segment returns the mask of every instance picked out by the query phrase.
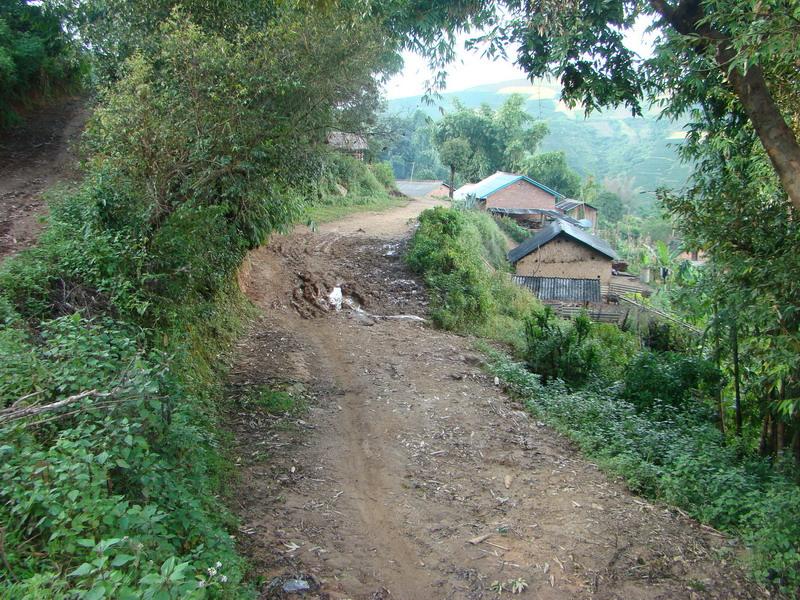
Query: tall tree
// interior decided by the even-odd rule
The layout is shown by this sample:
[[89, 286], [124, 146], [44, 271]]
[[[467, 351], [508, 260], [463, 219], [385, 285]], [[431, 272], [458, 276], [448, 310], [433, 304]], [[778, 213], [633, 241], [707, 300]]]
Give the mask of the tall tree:
[[463, 138], [450, 138], [442, 141], [439, 147], [440, 160], [450, 168], [450, 185], [449, 196], [452, 200], [455, 186], [455, 174], [466, 168], [469, 163], [472, 152], [468, 141]]
[[581, 176], [566, 164], [566, 154], [562, 151], [538, 153], [525, 161], [524, 170], [528, 176], [568, 197], [574, 198], [580, 196], [581, 186]]
[[[522, 169], [528, 157], [534, 152], [548, 131], [545, 124], [534, 121], [533, 117], [524, 111], [524, 99], [518, 95], [513, 95], [495, 112], [487, 104], [475, 109], [468, 109], [456, 101], [453, 111], [447, 113], [438, 123], [434, 135], [434, 139], [440, 151], [448, 140], [460, 139], [468, 143], [469, 157], [459, 170], [466, 180], [476, 181], [498, 170], [518, 171]], [[443, 158], [442, 163], [448, 164]]]

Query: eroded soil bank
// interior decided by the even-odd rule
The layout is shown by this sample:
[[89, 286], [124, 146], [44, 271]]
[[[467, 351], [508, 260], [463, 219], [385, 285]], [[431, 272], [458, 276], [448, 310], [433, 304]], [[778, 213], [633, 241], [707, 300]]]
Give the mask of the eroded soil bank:
[[[673, 511], [635, 497], [580, 456], [570, 444], [517, 407], [482, 370], [471, 340], [431, 328], [418, 320], [386, 317], [427, 316], [425, 288], [404, 266], [401, 255], [415, 215], [435, 202], [419, 201], [381, 215], [357, 215], [314, 232], [278, 237], [252, 255], [241, 276], [242, 287], [262, 312], [238, 347], [229, 390], [239, 398], [268, 385], [307, 399], [308, 409], [294, 416], [276, 419], [253, 402], [241, 402], [230, 416], [242, 475], [233, 502], [243, 524], [237, 540], [252, 563], [264, 598], [289, 597], [280, 588], [294, 577], [313, 588], [305, 597], [414, 600], [496, 598], [493, 581], [505, 583], [508, 597], [514, 581], [529, 586], [519, 597], [543, 599], [602, 598], [749, 598], [765, 596], [733, 565], [734, 543]], [[340, 287], [345, 304], [338, 312], [327, 303], [329, 292]]]

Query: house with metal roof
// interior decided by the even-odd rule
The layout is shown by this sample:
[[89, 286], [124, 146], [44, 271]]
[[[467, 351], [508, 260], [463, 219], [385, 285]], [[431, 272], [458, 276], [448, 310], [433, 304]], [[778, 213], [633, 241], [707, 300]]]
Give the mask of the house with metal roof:
[[499, 208], [515, 208], [544, 209], [555, 210], [556, 203], [564, 198], [562, 194], [524, 175], [519, 175], [499, 171], [477, 183], [463, 186], [454, 192], [454, 200], [467, 200], [470, 196], [477, 201], [479, 207], [484, 209]]
[[[508, 253], [507, 258], [515, 267], [517, 283], [537, 292], [557, 296], [559, 300], [570, 300], [578, 302], [594, 302], [599, 297], [601, 289], [607, 290], [611, 282], [613, 261], [618, 259], [617, 253], [607, 242], [559, 218], [548, 225]], [[555, 278], [560, 281], [543, 281]], [[571, 294], [575, 297], [563, 297]]]
[[565, 215], [579, 221], [588, 221], [590, 224], [590, 228], [596, 226], [598, 212], [597, 208], [588, 203], [574, 199], [566, 198], [556, 203], [556, 209]]

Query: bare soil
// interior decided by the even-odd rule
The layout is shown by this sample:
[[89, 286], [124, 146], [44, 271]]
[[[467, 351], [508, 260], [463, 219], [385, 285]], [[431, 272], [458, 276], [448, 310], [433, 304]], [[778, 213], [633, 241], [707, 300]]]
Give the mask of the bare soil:
[[[436, 202], [418, 201], [385, 214], [357, 215], [313, 233], [301, 232], [278, 237], [251, 255], [240, 275], [241, 286], [262, 312], [237, 349], [229, 390], [240, 399], [261, 385], [289, 390], [309, 402], [306, 412], [278, 418], [243, 400], [229, 416], [241, 475], [232, 500], [242, 524], [237, 540], [250, 561], [263, 598], [298, 597], [281, 591], [285, 582], [298, 577], [309, 584], [308, 598], [425, 600], [495, 598], [494, 581], [524, 580], [528, 587], [519, 597], [543, 599], [599, 598], [604, 599], [756, 598], [767, 595], [737, 568], [735, 543], [673, 510], [639, 499], [584, 458], [566, 440], [525, 413], [482, 370], [471, 339], [433, 329], [429, 324], [400, 316], [426, 317], [427, 299], [423, 284], [406, 269], [401, 257], [415, 215]], [[336, 285], [353, 304], [336, 311], [326, 299]]]
[[24, 124], [0, 131], [0, 259], [15, 253], [34, 244], [42, 228], [41, 216], [46, 213], [46, 204], [43, 198], [43, 193], [57, 182], [77, 180], [75, 145], [88, 117], [85, 98], [69, 97], [58, 101], [44, 108], [36, 110], [26, 115]]

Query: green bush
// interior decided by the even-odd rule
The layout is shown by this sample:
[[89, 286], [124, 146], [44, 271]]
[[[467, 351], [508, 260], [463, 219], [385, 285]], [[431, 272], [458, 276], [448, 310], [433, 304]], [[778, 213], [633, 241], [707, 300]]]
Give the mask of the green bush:
[[348, 196], [372, 196], [386, 193], [386, 187], [379, 181], [374, 172], [366, 163], [351, 156], [337, 152], [332, 152], [324, 158], [324, 172], [322, 180], [325, 187], [324, 192], [326, 196], [332, 197], [334, 201], [340, 194], [337, 186], [345, 187]]
[[539, 304], [529, 292], [513, 284], [509, 276], [509, 266], [505, 257], [505, 239], [492, 218], [483, 212], [441, 207], [425, 210], [420, 216], [419, 226], [413, 238], [406, 259], [411, 269], [424, 276], [432, 296], [432, 318], [437, 326], [455, 331], [468, 332], [509, 343], [519, 351], [524, 347], [524, 335], [521, 325], [522, 319]]
[[541, 376], [544, 382], [559, 379], [573, 386], [579, 386], [594, 382], [608, 384], [618, 381], [628, 372], [628, 364], [640, 349], [636, 336], [620, 331], [616, 326], [592, 322], [584, 311], [571, 321], [557, 318], [550, 307], [546, 307], [541, 311], [535, 311], [525, 321], [526, 346], [524, 356], [530, 369]]
[[387, 162], [378, 162], [370, 165], [369, 167], [372, 172], [381, 185], [387, 190], [396, 190], [396, 182], [392, 166]]
[[434, 304], [432, 318], [439, 326], [447, 329], [460, 330], [486, 319], [493, 310], [493, 300], [489, 291], [489, 278], [478, 253], [465, 247], [464, 240], [469, 224], [466, 213], [439, 207], [421, 213], [419, 226], [406, 259], [413, 270], [424, 275], [433, 292]]
[[544, 307], [544, 310], [535, 312], [525, 320], [525, 329], [527, 346], [525, 356], [530, 369], [541, 376], [543, 383], [558, 379], [577, 385], [585, 384], [595, 371], [599, 360], [599, 350], [590, 337], [592, 323], [584, 312], [571, 321], [557, 319], [550, 307]]
[[[15, 374], [0, 389], [3, 406], [31, 393], [43, 404], [89, 389], [113, 394], [113, 398], [87, 398], [56, 421], [3, 426], [0, 468], [0, 518], [4, 522], [7, 557], [19, 584], [12, 588], [10, 597], [66, 597], [57, 591], [62, 588], [96, 597], [138, 598], [163, 588], [197, 595], [198, 581], [209, 579], [205, 570], [222, 561], [227, 582], [209, 580], [210, 588], [235, 589], [244, 571], [227, 530], [233, 521], [209, 490], [217, 489], [224, 470], [217, 453], [218, 442], [210, 426], [213, 422], [212, 396], [181, 383], [187, 375], [164, 353], [147, 350], [142, 330], [107, 318], [87, 319], [75, 313], [41, 323], [35, 337], [20, 327], [6, 328], [0, 337], [0, 374]], [[165, 570], [171, 575], [180, 570], [171, 581], [163, 581]]]
[[640, 409], [652, 408], [655, 404], [661, 402], [677, 409], [686, 409], [693, 399], [711, 397], [721, 383], [721, 375], [713, 363], [705, 359], [672, 352], [659, 353], [643, 351], [628, 366], [624, 381], [624, 397]]
[[31, 4], [22, 0], [8, 0], [0, 6], [0, 128], [12, 123], [18, 119], [13, 107], [25, 102], [32, 96], [45, 96], [58, 89], [70, 87], [78, 81], [83, 70], [76, 48], [70, 38], [63, 33], [59, 18], [45, 5]]

